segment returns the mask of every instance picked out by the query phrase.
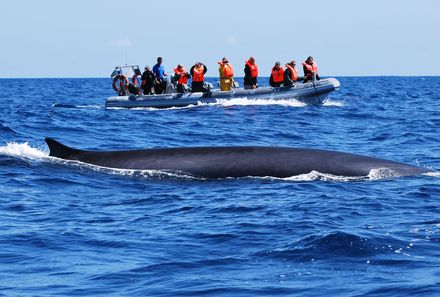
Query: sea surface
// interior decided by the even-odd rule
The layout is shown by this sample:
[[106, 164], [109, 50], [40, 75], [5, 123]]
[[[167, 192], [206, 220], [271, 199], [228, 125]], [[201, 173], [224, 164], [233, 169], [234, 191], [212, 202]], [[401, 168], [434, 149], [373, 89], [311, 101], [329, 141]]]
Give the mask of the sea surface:
[[[209, 180], [149, 171], [111, 170], [49, 157], [44, 138], [51, 137], [76, 148], [99, 150], [131, 149], [169, 147], [243, 145], [281, 146], [327, 149], [369, 155], [440, 170], [440, 77], [340, 77], [341, 88], [330, 95], [324, 106], [311, 107], [294, 100], [281, 101], [237, 99], [230, 102], [170, 109], [106, 109], [104, 105], [106, 97], [114, 94], [110, 78], [90, 79], [0, 79], [0, 296], [333, 296], [440, 296], [440, 175], [434, 174], [398, 178], [373, 174], [361, 179], [325, 175], [318, 172], [282, 179], [268, 177]], [[259, 81], [267, 85], [267, 78]]]

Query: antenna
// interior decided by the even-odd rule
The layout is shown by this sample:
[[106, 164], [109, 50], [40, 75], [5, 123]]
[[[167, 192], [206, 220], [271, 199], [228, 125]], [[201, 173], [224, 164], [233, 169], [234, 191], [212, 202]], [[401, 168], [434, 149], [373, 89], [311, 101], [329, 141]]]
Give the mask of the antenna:
[[124, 45], [125, 60], [125, 65], [129, 65], [127, 63], [127, 45]]

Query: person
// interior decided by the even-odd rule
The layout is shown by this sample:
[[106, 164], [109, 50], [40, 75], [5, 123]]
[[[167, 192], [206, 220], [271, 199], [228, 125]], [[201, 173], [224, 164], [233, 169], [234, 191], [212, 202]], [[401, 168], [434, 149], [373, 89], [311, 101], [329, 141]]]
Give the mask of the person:
[[127, 78], [125, 75], [121, 74], [118, 74], [113, 77], [112, 86], [114, 90], [118, 93], [118, 96], [124, 96], [128, 95], [128, 87], [129, 83]]
[[312, 56], [309, 56], [306, 61], [302, 63], [304, 72], [304, 83], [305, 83], [314, 79], [314, 75], [318, 81], [320, 78], [318, 74], [318, 70], [317, 65], [314, 61], [314, 60]]
[[292, 61], [288, 63], [285, 65], [286, 69], [284, 73], [284, 86], [292, 86], [298, 79], [298, 75], [297, 70], [295, 67], [296, 65], [296, 61], [292, 60]]
[[204, 64], [200, 62], [196, 62], [195, 65], [192, 66], [190, 70], [190, 74], [192, 75], [192, 79], [191, 92], [204, 92], [204, 76], [207, 72], [207, 68]]
[[244, 70], [245, 74], [244, 81], [244, 89], [254, 89], [258, 87], [257, 76], [258, 78], [258, 67], [256, 63], [255, 64], [255, 59], [254, 57], [250, 57], [246, 62], [245, 60], [245, 66]]
[[234, 81], [233, 77], [234, 73], [233, 66], [231, 65], [226, 57], [223, 57], [221, 61], [222, 62], [218, 62], [219, 66], [220, 80], [220, 90], [223, 91], [231, 91], [234, 85]]
[[150, 95], [155, 94], [154, 89], [154, 87], [157, 81], [156, 82], [156, 77], [154, 73], [153, 73], [148, 65], [146, 67], [145, 65], [144, 71], [141, 77], [142, 82], [141, 85], [142, 90], [144, 95]]
[[157, 60], [157, 65], [156, 63], [153, 67], [153, 72], [156, 76], [157, 83], [155, 84], [155, 88], [156, 94], [161, 94], [165, 91], [166, 87], [166, 82], [164, 79], [165, 76], [167, 76], [167, 72], [166, 74], [163, 64], [162, 66], [162, 61], [163, 61], [162, 57], [158, 57]]
[[174, 69], [175, 74], [175, 78], [177, 81], [177, 92], [180, 93], [185, 93], [188, 88], [187, 84], [188, 82], [188, 80], [191, 76], [181, 64], [177, 64], [179, 65], [175, 68]]
[[282, 84], [284, 80], [284, 70], [281, 66], [280, 62], [277, 61], [272, 69], [271, 75], [270, 78], [270, 86], [275, 87], [280, 87]]

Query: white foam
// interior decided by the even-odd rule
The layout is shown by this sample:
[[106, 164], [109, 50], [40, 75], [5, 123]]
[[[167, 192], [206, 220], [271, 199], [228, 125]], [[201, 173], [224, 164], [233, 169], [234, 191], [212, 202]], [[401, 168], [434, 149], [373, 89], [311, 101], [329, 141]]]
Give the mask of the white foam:
[[372, 169], [369, 174], [368, 177], [370, 180], [391, 179], [390, 178], [398, 177], [399, 175], [396, 171], [386, 168], [378, 168], [376, 169]]
[[236, 105], [245, 106], [278, 105], [282, 106], [295, 107], [303, 107], [307, 105], [295, 99], [276, 99], [278, 100], [270, 99], [249, 99], [245, 97], [241, 97], [243, 98], [225, 99], [218, 99], [216, 104], [217, 104], [228, 107], [229, 106], [238, 106]]
[[5, 146], [0, 147], [0, 155], [12, 156], [12, 157], [29, 159], [36, 160], [40, 160], [48, 158], [48, 153], [40, 149], [29, 146], [28, 142], [22, 143], [11, 142], [7, 142]]
[[432, 177], [440, 177], [440, 171], [435, 171], [437, 172], [429, 172], [422, 174], [424, 175]]
[[279, 180], [288, 181], [298, 182], [319, 181], [326, 181], [347, 182], [354, 181], [369, 180], [368, 176], [355, 177], [343, 176], [339, 176], [330, 174], [322, 173], [317, 171], [313, 171], [311, 172], [306, 174], [302, 174], [294, 176], [283, 178], [268, 177], [263, 177], [263, 179]]
[[333, 106], [340, 107], [344, 106], [344, 103], [341, 101], [334, 100], [330, 99], [328, 99], [324, 101], [323, 106]]

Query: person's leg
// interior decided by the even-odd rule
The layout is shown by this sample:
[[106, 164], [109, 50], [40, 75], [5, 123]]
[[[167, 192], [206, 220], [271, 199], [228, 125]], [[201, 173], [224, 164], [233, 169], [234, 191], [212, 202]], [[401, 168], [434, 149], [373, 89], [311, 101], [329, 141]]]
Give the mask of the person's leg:
[[185, 92], [184, 89], [183, 85], [181, 84], [177, 84], [177, 93], [184, 93]]

